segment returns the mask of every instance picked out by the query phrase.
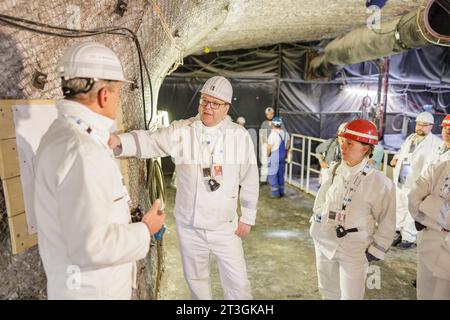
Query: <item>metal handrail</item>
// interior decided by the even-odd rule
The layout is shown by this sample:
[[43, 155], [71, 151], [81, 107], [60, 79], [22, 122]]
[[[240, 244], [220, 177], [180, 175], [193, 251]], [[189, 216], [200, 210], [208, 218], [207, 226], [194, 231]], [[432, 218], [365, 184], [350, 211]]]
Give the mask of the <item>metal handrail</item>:
[[[311, 172], [315, 173], [320, 174], [320, 170], [311, 167], [311, 157], [313, 156], [317, 157], [317, 153], [311, 151], [311, 142], [321, 142], [325, 141], [325, 139], [309, 136], [293, 133], [295, 134], [291, 134], [290, 149], [292, 151], [292, 155], [288, 163], [287, 168], [285, 172], [286, 181], [290, 184], [299, 188], [309, 194], [315, 195], [318, 193], [314, 190], [311, 190], [310, 185], [310, 176]], [[383, 165], [382, 172], [387, 176], [388, 161], [388, 155], [396, 153], [388, 150], [384, 150]], [[293, 166], [300, 167], [300, 183], [294, 180], [293, 179]], [[294, 149], [295, 139], [301, 139], [301, 149], [295, 147]], [[294, 156], [294, 152], [298, 152], [300, 155], [300, 162], [293, 161]], [[305, 168], [305, 161], [306, 163], [306, 171]], [[306, 173], [306, 177], [304, 176]]]

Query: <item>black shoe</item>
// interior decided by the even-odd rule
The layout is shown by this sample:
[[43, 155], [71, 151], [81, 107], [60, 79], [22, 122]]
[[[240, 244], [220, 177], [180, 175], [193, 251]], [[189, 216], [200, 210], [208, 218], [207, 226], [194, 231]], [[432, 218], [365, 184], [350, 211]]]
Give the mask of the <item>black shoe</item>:
[[403, 241], [402, 241], [398, 247], [400, 248], [398, 249], [405, 250], [415, 248], [417, 246], [415, 242]]
[[394, 239], [392, 243], [392, 246], [395, 247], [399, 245], [402, 241], [402, 237], [400, 231], [396, 231], [396, 233]]

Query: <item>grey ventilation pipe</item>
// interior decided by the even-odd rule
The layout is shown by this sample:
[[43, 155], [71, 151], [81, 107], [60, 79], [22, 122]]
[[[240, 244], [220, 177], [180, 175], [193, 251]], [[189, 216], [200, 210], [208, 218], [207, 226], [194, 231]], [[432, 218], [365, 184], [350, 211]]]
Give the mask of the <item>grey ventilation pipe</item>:
[[343, 65], [353, 64], [395, 54], [402, 51], [420, 47], [431, 43], [446, 46], [450, 45], [450, 0], [431, 0], [417, 10], [409, 13], [397, 19], [382, 25], [380, 29], [374, 30], [364, 27], [356, 29], [341, 37], [335, 39], [328, 44], [324, 50], [324, 54], [317, 57], [312, 60], [310, 66], [310, 70], [315, 77], [327, 77], [336, 71], [342, 69]]

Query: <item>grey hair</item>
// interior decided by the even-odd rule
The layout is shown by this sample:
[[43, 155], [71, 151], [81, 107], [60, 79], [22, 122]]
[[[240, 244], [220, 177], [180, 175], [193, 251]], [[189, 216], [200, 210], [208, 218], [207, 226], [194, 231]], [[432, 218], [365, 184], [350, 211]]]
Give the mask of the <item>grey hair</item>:
[[67, 98], [70, 99], [77, 99], [77, 98], [85, 100], [86, 99], [91, 101], [95, 99], [100, 89], [106, 86], [111, 90], [114, 81], [106, 80], [95, 80], [94, 84], [88, 92], [84, 93], [82, 91], [86, 89], [89, 84], [90, 79], [84, 78], [75, 78], [67, 80], [62, 79], [62, 87], [67, 88], [73, 91], [79, 93]]

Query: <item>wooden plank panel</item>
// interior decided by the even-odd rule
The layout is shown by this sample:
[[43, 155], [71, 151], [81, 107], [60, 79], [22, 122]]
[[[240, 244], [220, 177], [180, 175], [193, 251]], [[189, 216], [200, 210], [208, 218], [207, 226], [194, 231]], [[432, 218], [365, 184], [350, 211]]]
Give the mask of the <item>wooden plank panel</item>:
[[0, 139], [5, 139], [14, 138], [15, 136], [15, 131], [14, 124], [13, 115], [10, 102], [7, 100], [0, 100]]
[[23, 213], [25, 211], [24, 200], [20, 176], [12, 178], [6, 179], [2, 181], [8, 217], [13, 217]]
[[12, 253], [17, 254], [22, 252], [32, 247], [37, 244], [37, 234], [29, 235], [28, 230], [25, 213], [19, 215], [14, 217], [8, 218], [9, 227], [10, 231], [10, 236], [12, 248]]
[[6, 179], [20, 175], [19, 159], [17, 150], [16, 139], [12, 139], [0, 140], [0, 179]]

